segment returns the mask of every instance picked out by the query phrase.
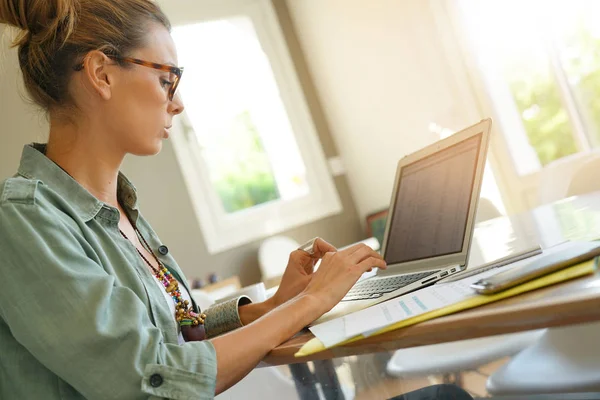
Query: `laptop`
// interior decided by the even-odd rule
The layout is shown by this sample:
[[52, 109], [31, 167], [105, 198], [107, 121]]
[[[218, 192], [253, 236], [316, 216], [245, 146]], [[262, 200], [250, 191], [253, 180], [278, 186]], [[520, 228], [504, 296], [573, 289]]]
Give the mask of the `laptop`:
[[492, 119], [485, 119], [478, 123], [405, 157], [399, 161], [381, 250], [388, 270], [378, 270], [375, 276], [359, 281], [333, 309], [314, 322], [316, 324], [362, 309], [432, 284], [441, 279], [465, 270], [471, 245], [476, 211], [482, 183]]

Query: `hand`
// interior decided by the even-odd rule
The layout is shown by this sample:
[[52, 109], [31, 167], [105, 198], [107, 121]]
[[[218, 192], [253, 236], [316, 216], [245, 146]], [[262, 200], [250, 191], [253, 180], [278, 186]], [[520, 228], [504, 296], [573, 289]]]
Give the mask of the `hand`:
[[313, 246], [313, 250], [314, 254], [311, 255], [307, 252], [302, 250], [295, 250], [290, 255], [288, 263], [280, 284], [278, 290], [272, 298], [274, 308], [293, 298], [303, 291], [312, 278], [315, 264], [328, 252], [337, 252], [336, 248], [322, 239], [317, 238]]
[[364, 272], [371, 271], [374, 266], [382, 269], [386, 269], [386, 263], [380, 255], [365, 244], [358, 244], [338, 252], [327, 252], [323, 257], [319, 268], [312, 276], [305, 289], [302, 294], [316, 298], [315, 304], [320, 305], [319, 309], [315, 310], [315, 319], [331, 309], [340, 301], [357, 281]]

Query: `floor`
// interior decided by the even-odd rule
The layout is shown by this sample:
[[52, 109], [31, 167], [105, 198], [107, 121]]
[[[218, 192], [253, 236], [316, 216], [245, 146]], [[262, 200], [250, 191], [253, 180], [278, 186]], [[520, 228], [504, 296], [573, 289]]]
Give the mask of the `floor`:
[[[427, 386], [444, 383], [455, 383], [470, 393], [473, 397], [484, 398], [489, 396], [485, 388], [487, 379], [491, 374], [509, 360], [509, 358], [505, 358], [480, 367], [476, 370], [460, 372], [451, 376], [434, 375], [425, 377], [409, 378], [402, 378], [392, 377], [386, 374], [385, 371], [372, 371], [369, 373], [355, 373], [351, 378], [353, 382], [355, 390], [355, 400], [368, 400], [388, 399], [394, 396], [412, 391]], [[346, 377], [341, 372], [340, 380], [343, 384]], [[374, 362], [364, 366], [373, 369], [373, 365], [378, 363]], [[359, 362], [361, 360], [353, 360]]]

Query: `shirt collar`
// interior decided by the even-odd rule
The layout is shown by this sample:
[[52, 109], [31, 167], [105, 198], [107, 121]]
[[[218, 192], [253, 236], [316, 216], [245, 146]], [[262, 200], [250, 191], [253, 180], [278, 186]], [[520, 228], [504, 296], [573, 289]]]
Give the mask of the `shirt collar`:
[[[24, 146], [18, 171], [18, 174], [30, 179], [37, 179], [43, 182], [64, 198], [68, 199], [70, 203], [84, 221], [88, 221], [95, 217], [105, 204], [96, 198], [53, 161], [45, 156], [46, 148], [46, 144], [32, 143], [32, 144]], [[123, 174], [119, 172], [117, 184], [117, 197], [123, 206], [135, 210], [137, 209], [137, 197], [136, 188]]]

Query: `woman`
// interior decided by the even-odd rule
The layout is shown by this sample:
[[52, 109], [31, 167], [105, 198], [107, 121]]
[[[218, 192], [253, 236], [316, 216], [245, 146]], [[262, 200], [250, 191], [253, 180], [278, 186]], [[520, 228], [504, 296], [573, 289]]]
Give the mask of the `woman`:
[[[135, 187], [118, 171], [126, 154], [153, 155], [159, 152], [174, 118], [185, 109], [176, 93], [181, 75], [167, 17], [150, 0], [0, 0], [0, 21], [22, 30], [16, 41], [20, 65], [28, 95], [49, 114], [50, 130], [47, 144], [25, 146], [17, 175], [0, 183], [0, 252], [2, 256], [3, 288], [0, 297], [0, 398], [45, 399], [211, 398], [240, 380], [271, 350], [337, 304], [362, 273], [374, 267], [386, 268], [381, 256], [362, 244], [339, 252], [325, 241], [317, 240], [311, 249], [293, 251], [277, 294], [265, 303], [252, 304], [243, 296], [200, 313], [189, 296], [189, 288], [181, 270], [138, 209]], [[313, 274], [313, 265], [322, 258], [321, 267]]]

